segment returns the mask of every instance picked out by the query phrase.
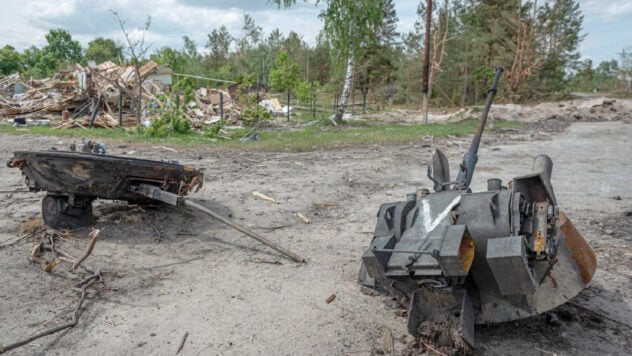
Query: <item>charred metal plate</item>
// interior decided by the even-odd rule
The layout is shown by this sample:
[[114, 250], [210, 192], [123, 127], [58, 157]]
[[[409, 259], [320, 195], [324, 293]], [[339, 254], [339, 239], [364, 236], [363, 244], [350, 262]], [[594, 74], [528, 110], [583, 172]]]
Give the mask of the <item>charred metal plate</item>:
[[80, 196], [92, 198], [129, 200], [142, 199], [147, 199], [128, 190], [130, 186], [144, 183], [157, 186], [165, 191], [180, 195], [185, 195], [191, 191], [197, 191], [203, 184], [203, 173], [193, 167], [167, 162], [76, 152], [52, 151], [19, 151], [14, 153], [14, 157], [8, 162], [8, 166], [20, 168], [24, 174], [26, 183], [30, 190], [35, 191], [43, 190], [51, 193]]

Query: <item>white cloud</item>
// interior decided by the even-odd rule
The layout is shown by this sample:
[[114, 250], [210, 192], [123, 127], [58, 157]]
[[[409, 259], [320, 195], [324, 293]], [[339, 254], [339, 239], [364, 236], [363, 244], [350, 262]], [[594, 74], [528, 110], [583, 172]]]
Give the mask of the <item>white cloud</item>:
[[28, 17], [48, 17], [52, 18], [68, 16], [74, 14], [76, 10], [75, 6], [78, 1], [74, 0], [60, 0], [56, 1], [27, 1], [24, 7], [25, 9], [25, 15]]
[[604, 23], [621, 20], [629, 20], [632, 16], [632, 2], [629, 0], [611, 0], [607, 1], [601, 0], [585, 0], [580, 2], [580, 6], [586, 22], [595, 23]]
[[[313, 1], [306, 3], [300, 0], [290, 9], [280, 9], [264, 0], [102, 0], [98, 1], [80, 0], [22, 0], [3, 2], [3, 10], [0, 14], [0, 46], [11, 44], [20, 51], [32, 45], [41, 46], [45, 44], [44, 36], [51, 28], [62, 28], [67, 30], [84, 45], [98, 36], [123, 41], [123, 36], [109, 9], [117, 10], [122, 17], [129, 19], [127, 26], [129, 30], [143, 26], [146, 15], [152, 15], [152, 23], [147, 38], [152, 44], [151, 52], [163, 46], [168, 46], [179, 49], [183, 47], [182, 37], [186, 35], [195, 41], [199, 48], [203, 48], [207, 39], [206, 34], [224, 24], [232, 35], [239, 36], [243, 22], [243, 15], [248, 12], [264, 30], [266, 35], [276, 28], [286, 35], [291, 31], [298, 33], [308, 44], [313, 45], [322, 26], [318, 16], [322, 6], [316, 7]], [[582, 55], [590, 57], [614, 57], [624, 46], [632, 44], [627, 33], [632, 33], [632, 0], [579, 0], [584, 18], [584, 33], [589, 33], [582, 46]], [[420, 0], [396, 0], [395, 5], [399, 19], [398, 30], [402, 34], [412, 30], [417, 17], [416, 10]]]

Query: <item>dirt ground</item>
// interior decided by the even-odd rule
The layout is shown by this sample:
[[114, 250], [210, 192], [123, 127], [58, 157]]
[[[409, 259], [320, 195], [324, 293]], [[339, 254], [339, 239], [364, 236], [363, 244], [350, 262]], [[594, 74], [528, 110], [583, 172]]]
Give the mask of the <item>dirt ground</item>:
[[[309, 260], [300, 266], [257, 242], [198, 213], [168, 208], [138, 208], [122, 202], [96, 201], [97, 226], [103, 233], [87, 263], [103, 272], [105, 285], [97, 284], [90, 290], [77, 327], [37, 340], [8, 354], [174, 355], [187, 332], [181, 355], [269, 354], [278, 355], [370, 355], [383, 330], [392, 329], [396, 354], [418, 353], [406, 331], [406, 319], [388, 305], [384, 296], [365, 294], [356, 283], [361, 254], [370, 241], [379, 204], [403, 199], [420, 187], [432, 188], [425, 174], [434, 148], [441, 148], [449, 155], [453, 173], [469, 143], [470, 137], [435, 139], [431, 146], [424, 140], [401, 145], [378, 145], [302, 153], [268, 152], [208, 148], [167, 150], [163, 147], [126, 142], [106, 141], [109, 154], [155, 159], [168, 159], [205, 169], [204, 188], [191, 196], [204, 205], [236, 220]], [[547, 117], [521, 129], [489, 132], [484, 136], [472, 189], [484, 189], [487, 178], [498, 177], [504, 181], [529, 172], [534, 155], [547, 152], [554, 160], [553, 185], [559, 204], [597, 253], [599, 268], [590, 286], [570, 302], [543, 315], [519, 321], [475, 328], [478, 354], [628, 354], [632, 347], [632, 188], [628, 182], [632, 172], [632, 126], [629, 119], [578, 120], [562, 110], [556, 118]], [[79, 298], [70, 287], [88, 274], [61, 264], [49, 274], [27, 260], [34, 242], [32, 238], [0, 249], [0, 344], [5, 345], [69, 320]], [[0, 246], [15, 239], [22, 222], [40, 217], [42, 193], [10, 192], [25, 188], [19, 170], [0, 167]], [[71, 142], [52, 137], [0, 135], [0, 156], [7, 162], [14, 150], [66, 149]], [[58, 242], [57, 248], [80, 256], [88, 244], [88, 228]], [[251, 193], [256, 190], [281, 201], [278, 205], [255, 198]], [[313, 222], [306, 225], [294, 216], [299, 211]], [[315, 206], [313, 202], [335, 202], [334, 206]], [[336, 298], [329, 304], [324, 301], [334, 294]]]

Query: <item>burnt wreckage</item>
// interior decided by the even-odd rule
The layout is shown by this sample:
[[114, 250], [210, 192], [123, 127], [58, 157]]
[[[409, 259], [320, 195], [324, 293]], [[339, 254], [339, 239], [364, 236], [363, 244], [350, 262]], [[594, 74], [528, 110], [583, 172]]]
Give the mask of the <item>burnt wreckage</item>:
[[192, 208], [209, 216], [251, 237], [298, 262], [304, 262], [303, 258], [248, 229], [186, 198], [187, 193], [198, 191], [202, 186], [204, 178], [202, 171], [173, 161], [157, 161], [105, 155], [105, 147], [101, 144], [90, 141], [82, 143], [78, 150], [74, 143], [69, 151], [64, 152], [55, 150], [35, 151], [17, 151], [6, 166], [13, 168], [20, 168], [30, 192], [47, 191], [42, 201], [42, 213], [45, 224], [57, 229], [76, 229], [93, 224], [92, 202], [97, 199], [123, 200], [132, 203], [155, 203]]
[[596, 270], [596, 255], [567, 217], [559, 211], [551, 183], [552, 161], [546, 154], [535, 157], [531, 174], [515, 178], [504, 187], [500, 179], [489, 179], [487, 191], [474, 193], [469, 188], [477, 158], [478, 146], [502, 69], [498, 68], [472, 143], [465, 155], [455, 181], [451, 181], [447, 157], [439, 150], [434, 151], [432, 167], [428, 167], [428, 176], [434, 183], [434, 194], [424, 189], [408, 195], [405, 201], [383, 204], [379, 210], [373, 240], [363, 256], [359, 279], [361, 284], [387, 291], [409, 307], [408, 328], [410, 333], [426, 342], [454, 351], [466, 350], [474, 346], [474, 325], [510, 321], [541, 313], [563, 304], [586, 287]]

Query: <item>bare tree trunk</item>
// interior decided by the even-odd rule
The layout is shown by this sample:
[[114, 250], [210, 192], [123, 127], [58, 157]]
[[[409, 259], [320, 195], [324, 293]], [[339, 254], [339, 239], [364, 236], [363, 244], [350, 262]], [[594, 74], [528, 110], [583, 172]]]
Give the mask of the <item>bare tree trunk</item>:
[[135, 63], [135, 67], [137, 78], [138, 91], [137, 106], [137, 125], [141, 125], [142, 111], [142, 80], [140, 74], [140, 65], [139, 63]]
[[347, 65], [346, 74], [342, 92], [340, 104], [334, 118], [334, 123], [338, 124], [342, 123], [343, 118], [347, 104], [352, 82], [353, 74], [353, 56], [350, 54], [348, 58]]
[[466, 42], [465, 57], [465, 64], [464, 75], [463, 90], [460, 102], [460, 107], [463, 108], [465, 107], [467, 91], [468, 75], [468, 64], [469, 56], [468, 58], [469, 43]]

